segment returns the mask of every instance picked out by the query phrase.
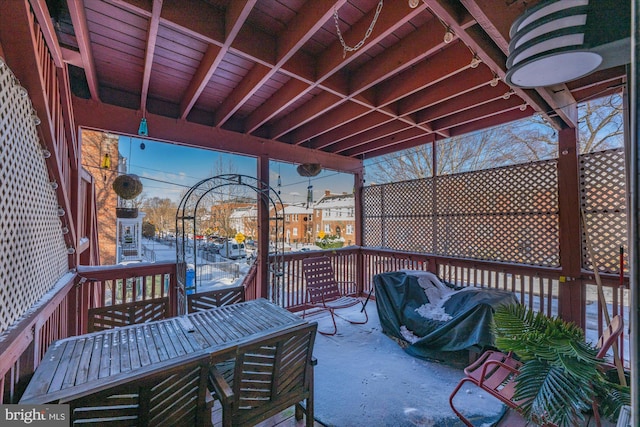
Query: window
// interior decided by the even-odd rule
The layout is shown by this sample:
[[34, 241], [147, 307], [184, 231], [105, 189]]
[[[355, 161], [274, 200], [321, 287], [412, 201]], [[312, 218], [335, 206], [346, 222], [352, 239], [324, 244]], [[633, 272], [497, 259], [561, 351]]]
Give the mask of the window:
[[296, 227], [293, 228], [293, 233], [292, 233], [294, 237], [297, 236], [298, 236], [298, 228]]
[[346, 234], [353, 234], [354, 230], [353, 232], [353, 225], [351, 224], [347, 224], [346, 227]]
[[325, 224], [324, 228], [324, 232], [328, 234], [330, 234], [331, 231], [330, 224]]

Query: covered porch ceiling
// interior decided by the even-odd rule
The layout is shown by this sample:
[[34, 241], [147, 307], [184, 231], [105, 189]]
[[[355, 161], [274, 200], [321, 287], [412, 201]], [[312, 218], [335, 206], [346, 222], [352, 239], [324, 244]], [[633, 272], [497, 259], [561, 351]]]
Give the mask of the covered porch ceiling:
[[[148, 137], [158, 140], [295, 162], [312, 160], [330, 168], [349, 170], [365, 159], [502, 124], [539, 113], [558, 129], [577, 126], [576, 103], [621, 91], [626, 82], [626, 56], [605, 59], [597, 70], [573, 81], [540, 88], [514, 88], [506, 84], [511, 24], [540, 0], [423, 0], [414, 8], [405, 0], [291, 0], [72, 0], [66, 1], [30, 1], [36, 13], [50, 14], [53, 28], [43, 30], [61, 48], [54, 53], [56, 62], [69, 64], [75, 120], [79, 126], [135, 136], [142, 117], [148, 119]], [[590, 14], [587, 21], [599, 20], [599, 32], [620, 34], [618, 22]], [[345, 51], [339, 37], [353, 47], [373, 28], [358, 51]], [[620, 6], [609, 0], [600, 2], [614, 9]], [[444, 41], [448, 28], [454, 37]], [[617, 41], [628, 53], [630, 45]]]

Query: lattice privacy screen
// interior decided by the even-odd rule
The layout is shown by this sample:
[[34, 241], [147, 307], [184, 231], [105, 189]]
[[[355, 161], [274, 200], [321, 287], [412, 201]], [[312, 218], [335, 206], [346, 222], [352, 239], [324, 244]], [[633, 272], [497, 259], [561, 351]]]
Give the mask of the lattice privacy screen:
[[559, 266], [559, 228], [556, 160], [507, 167], [376, 186], [366, 187], [363, 194], [363, 225], [365, 245], [449, 256], [501, 261], [553, 267]]
[[[556, 161], [548, 161], [510, 167], [364, 188], [364, 245], [386, 247], [401, 250], [547, 266], [558, 266], [559, 260], [557, 189]], [[627, 206], [624, 149], [613, 149], [580, 156], [580, 177], [581, 207], [584, 213], [595, 259], [600, 272], [620, 273], [620, 245], [624, 248], [625, 271], [628, 271]], [[582, 248], [583, 268], [593, 270], [584, 235]]]
[[[600, 272], [619, 273], [620, 269], [619, 255], [620, 251], [620, 246], [624, 246], [625, 260], [625, 269], [628, 273], [628, 247], [627, 224], [627, 210], [624, 149], [615, 149], [582, 155], [580, 159], [580, 181], [581, 203], [594, 257]], [[583, 233], [582, 264], [584, 269], [594, 270], [586, 244], [586, 238]]]
[[39, 140], [35, 122], [35, 113], [27, 92], [19, 83], [9, 68], [0, 57], [0, 272], [0, 335], [30, 308], [49, 290], [53, 287], [61, 276], [68, 271], [68, 257], [58, 215], [58, 204], [52, 187]]

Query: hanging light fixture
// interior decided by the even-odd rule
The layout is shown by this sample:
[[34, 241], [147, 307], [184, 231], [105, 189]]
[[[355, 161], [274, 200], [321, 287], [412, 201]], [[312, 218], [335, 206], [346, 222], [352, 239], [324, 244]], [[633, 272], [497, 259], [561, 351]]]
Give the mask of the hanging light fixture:
[[477, 54], [474, 53], [472, 59], [470, 63], [470, 67], [475, 69], [476, 68], [477, 68], [482, 61], [477, 55]]
[[444, 43], [448, 44], [452, 42], [455, 36], [455, 35], [452, 29], [448, 26], [446, 27], [446, 31], [443, 39]]
[[410, 8], [414, 9], [419, 5], [420, 1], [421, 0], [409, 0], [408, 3]]
[[138, 131], [138, 135], [141, 136], [148, 136], [148, 132], [147, 121], [145, 117], [144, 116], [141, 120]]
[[[600, 64], [602, 58], [583, 50], [585, 25], [587, 20], [588, 0], [583, 0], [576, 2], [565, 2], [564, 6], [559, 2], [544, 2], [538, 7], [530, 9], [513, 23], [510, 33], [512, 39], [509, 48], [510, 54], [507, 61], [507, 80], [510, 84], [520, 86], [543, 86], [578, 77], [589, 72]], [[552, 65], [552, 63], [558, 64], [563, 60], [562, 67]], [[567, 76], [555, 77], [563, 73], [568, 73]], [[546, 78], [547, 73], [555, 76]], [[554, 17], [558, 23], [552, 22]], [[561, 14], [556, 13], [560, 10]]]

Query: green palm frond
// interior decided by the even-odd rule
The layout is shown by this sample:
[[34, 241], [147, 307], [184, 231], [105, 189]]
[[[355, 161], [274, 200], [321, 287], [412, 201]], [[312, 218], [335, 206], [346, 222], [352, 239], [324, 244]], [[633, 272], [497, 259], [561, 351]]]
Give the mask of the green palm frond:
[[550, 318], [541, 313], [536, 313], [522, 305], [506, 305], [496, 309], [494, 316], [494, 329], [497, 347], [504, 352], [511, 351], [523, 362], [516, 386], [515, 400], [520, 401], [523, 412], [528, 419], [537, 423], [552, 422], [560, 427], [577, 425], [584, 420], [584, 412], [589, 410], [596, 394], [608, 413], [619, 410], [620, 403], [628, 389], [608, 386], [606, 380], [599, 369], [603, 361], [596, 357], [597, 351], [591, 344], [585, 342], [584, 333], [578, 326], [558, 318]]

